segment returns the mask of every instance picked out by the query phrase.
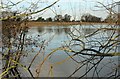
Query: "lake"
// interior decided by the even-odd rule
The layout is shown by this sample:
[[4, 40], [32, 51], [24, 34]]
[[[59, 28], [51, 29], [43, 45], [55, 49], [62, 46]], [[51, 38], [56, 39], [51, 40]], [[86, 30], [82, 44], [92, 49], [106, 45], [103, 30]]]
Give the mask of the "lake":
[[[98, 56], [94, 57], [94, 56], [81, 55], [77, 55], [72, 58], [69, 58], [69, 56], [71, 56], [75, 53], [71, 52], [67, 52], [63, 50], [59, 50], [55, 51], [54, 50], [60, 47], [68, 47], [72, 50], [77, 51], [77, 52], [83, 49], [83, 45], [82, 42], [75, 40], [72, 39], [79, 39], [83, 41], [85, 45], [85, 48], [94, 49], [103, 53], [109, 53], [118, 51], [119, 47], [120, 46], [113, 46], [115, 45], [108, 47], [100, 47], [101, 44], [104, 45], [108, 43], [109, 43], [108, 46], [114, 42], [113, 40], [109, 41], [110, 37], [112, 37], [112, 38], [119, 34], [118, 33], [116, 30], [114, 34], [114, 30], [110, 30], [111, 28], [113, 29], [117, 27], [113, 25], [110, 26], [106, 25], [74, 25], [70, 26], [52, 26], [36, 27], [38, 26], [30, 27], [28, 30], [25, 37], [26, 38], [25, 47], [24, 46], [25, 53], [24, 51], [25, 56], [22, 58], [21, 59], [21, 63], [22, 63], [27, 66], [28, 66], [36, 54], [39, 53], [35, 59], [35, 60], [30, 68], [33, 74], [36, 75], [36, 69], [40, 69], [40, 73], [39, 76], [42, 77], [68, 77], [78, 68], [84, 64], [85, 64], [82, 68], [81, 68], [73, 75], [71, 76], [75, 77], [79, 77], [85, 74], [87, 70], [88, 70], [94, 65], [91, 63], [94, 63], [102, 59], [102, 61], [88, 72], [85, 76], [90, 77], [107, 77], [113, 75], [116, 70], [117, 68], [118, 70], [118, 56], [112, 57], [111, 56], [105, 57]], [[50, 53], [52, 53], [46, 60], [42, 65], [43, 66], [40, 65], [43, 61]], [[30, 74], [24, 73], [22, 73], [22, 76], [30, 76]], [[90, 60], [92, 61], [90, 62], [88, 61], [88, 59], [93, 57], [97, 59]], [[85, 53], [89, 53], [91, 54], [92, 52], [85, 51]], [[25, 71], [24, 70], [20, 68], [21, 71]], [[89, 62], [86, 64], [85, 63], [85, 62]], [[72, 60], [75, 59], [76, 61]], [[51, 52], [54, 51], [54, 53]], [[41, 66], [41, 70], [40, 68]]]

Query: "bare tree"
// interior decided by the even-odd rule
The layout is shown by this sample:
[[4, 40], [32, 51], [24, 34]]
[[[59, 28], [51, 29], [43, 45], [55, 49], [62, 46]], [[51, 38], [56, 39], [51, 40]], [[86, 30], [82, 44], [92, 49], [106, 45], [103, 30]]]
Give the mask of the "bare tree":
[[[87, 27], [83, 26], [81, 24], [79, 28], [75, 27], [72, 28], [72, 30], [68, 29], [69, 31], [68, 35], [69, 33], [70, 40], [61, 47], [55, 49], [46, 56], [43, 57], [43, 61], [39, 63], [37, 61], [38, 66], [36, 69], [36, 74], [33, 74], [31, 68], [35, 61], [38, 56], [40, 59], [39, 55], [41, 52], [44, 56], [45, 54], [45, 49], [48, 44], [53, 38], [54, 36], [52, 37], [48, 40], [41, 40], [39, 39], [40, 35], [38, 35], [38, 38], [34, 40], [31, 40], [31, 38], [26, 38], [26, 34], [28, 30], [27, 23], [28, 19], [31, 15], [36, 14], [45, 10], [49, 8], [58, 2], [60, 0], [58, 0], [44, 8], [38, 10], [37, 5], [39, 1], [35, 3], [31, 4], [28, 9], [15, 15], [14, 14], [10, 14], [10, 16], [6, 16], [2, 18], [1, 19], [3, 23], [2, 34], [3, 38], [3, 47], [4, 53], [2, 53], [3, 65], [3, 71], [1, 75], [0, 73], [0, 77], [5, 78], [15, 77], [16, 78], [21, 79], [21, 73], [23, 72], [20, 72], [19, 68], [21, 68], [26, 72], [33, 78], [38, 77], [41, 72], [43, 65], [47, 60], [49, 58], [57, 51], [62, 50], [68, 55], [68, 59], [67, 57], [66, 60], [62, 60], [61, 64], [69, 59], [72, 59], [78, 67], [67, 77], [69, 78], [74, 77], [75, 73], [79, 74], [79, 70], [85, 69], [85, 72], [79, 75], [79, 79], [83, 78], [84, 77], [88, 77], [89, 74], [92, 74], [92, 78], [96, 77], [100, 78], [101, 77], [101, 73], [103, 74], [102, 76], [110, 78], [113, 77], [116, 79], [120, 79], [119, 70], [120, 65], [116, 63], [112, 58], [119, 56], [120, 56], [119, 46], [120, 42], [119, 40], [120, 36], [119, 21], [119, 15], [113, 11], [112, 11], [111, 7], [108, 8], [109, 5], [114, 5], [114, 3], [112, 4], [105, 5], [99, 2], [98, 3], [109, 12], [110, 16], [112, 12], [112, 14], [117, 14], [118, 18], [114, 24], [110, 24], [108, 23], [105, 27], [101, 25], [97, 27], [95, 26], [97, 25], [89, 24], [90, 27], [96, 27], [94, 30], [90, 28], [85, 28]], [[21, 59], [28, 55], [23, 53], [26, 46], [30, 45], [34, 45], [39, 47], [39, 52], [36, 53], [31, 59], [29, 63], [24, 63], [29, 65], [22, 65], [24, 64], [20, 62], [20, 58]], [[96, 21], [100, 22], [101, 19], [92, 15], [88, 15], [83, 17], [82, 18], [82, 19], [88, 22], [96, 22]], [[10, 1], [7, 1], [11, 4], [5, 4], [4, 2], [4, 6], [0, 6], [4, 9], [10, 9], [10, 8], [15, 6], [25, 0], [23, 0], [16, 3], [14, 3]], [[63, 21], [63, 19], [62, 15], [56, 15], [54, 19], [56, 20], [54, 21]], [[70, 21], [70, 15], [65, 15], [65, 17], [66, 21]], [[105, 73], [105, 71], [107, 67], [110, 71], [109, 72]], [[50, 67], [51, 72], [54, 66], [52, 64]], [[39, 44], [36, 42], [41, 42], [40, 45], [36, 45]], [[39, 28], [39, 31], [41, 31], [41, 28]], [[35, 51], [31, 49], [30, 51]], [[18, 19], [19, 17], [19, 20], [15, 20]], [[48, 29], [51, 30], [51, 29], [52, 28]]]
[[[32, 78], [34, 78], [33, 74], [30, 69], [31, 66], [33, 62], [37, 55], [35, 56], [28, 67], [27, 67], [20, 63], [21, 58], [24, 57], [23, 51], [25, 46], [29, 44], [35, 44], [33, 41], [32, 43], [30, 39], [26, 39], [26, 34], [28, 30], [27, 21], [28, 21], [30, 16], [34, 14], [36, 14], [45, 10], [49, 8], [58, 2], [60, 0], [58, 0], [47, 6], [41, 9], [36, 8], [37, 4], [38, 6], [39, 0], [35, 3], [31, 4], [33, 3], [31, 1], [29, 8], [28, 6], [27, 10], [22, 11], [22, 12], [18, 10], [19, 12], [17, 13], [13, 11], [12, 12], [12, 8], [16, 7], [19, 4], [25, 1], [25, 0], [18, 1], [15, 3], [11, 1], [7, 0], [9, 1], [1, 1], [2, 5], [0, 5], [0, 6], [3, 11], [3, 17], [0, 17], [0, 19], [2, 22], [2, 32], [3, 48], [3, 53], [1, 53], [2, 55], [3, 65], [2, 67], [3, 71], [0, 75], [0, 77], [5, 78], [9, 78], [13, 77], [19, 79], [21, 79], [21, 73], [23, 73], [19, 71], [19, 69], [20, 67], [24, 69]], [[29, 41], [29, 43], [27, 43], [25, 42]], [[5, 3], [9, 2], [8, 3], [8, 4]], [[10, 12], [8, 11], [9, 9], [10, 11]], [[34, 7], [34, 11], [33, 9]], [[41, 48], [42, 50], [42, 47]]]

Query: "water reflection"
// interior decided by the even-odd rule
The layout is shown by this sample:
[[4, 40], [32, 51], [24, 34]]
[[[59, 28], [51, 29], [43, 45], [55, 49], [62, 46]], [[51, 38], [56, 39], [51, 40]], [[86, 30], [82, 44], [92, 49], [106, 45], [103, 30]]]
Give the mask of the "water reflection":
[[87, 35], [92, 33], [97, 29], [93, 28], [85, 28], [81, 31], [86, 35]]
[[[39, 36], [39, 33], [43, 39], [46, 40], [54, 36], [52, 35], [56, 35], [55, 36], [51, 41], [51, 47], [59, 47], [59, 44], [61, 44], [61, 42], [65, 41], [70, 40], [70, 37], [67, 38], [67, 35], [68, 37], [70, 33], [73, 33], [72, 37], [73, 36], [75, 36], [76, 39], [76, 36], [81, 37], [81, 38], [85, 43], [85, 41], [88, 42], [88, 47], [91, 47], [89, 48], [94, 47], [95, 49], [99, 49], [96, 47], [100, 45], [99, 42], [102, 42], [103, 44], [108, 41], [106, 40], [111, 36], [114, 31], [115, 30], [108, 30], [104, 29], [104, 26], [102, 31], [102, 29], [100, 30], [99, 31], [97, 26], [97, 28], [95, 28], [88, 26], [45, 26], [47, 27], [43, 26], [45, 27], [37, 27], [33, 29], [34, 28], [30, 28], [30, 31], [28, 32], [34, 31], [30, 34], [34, 34], [32, 35], [36, 40], [38, 37], [34, 37], [35, 36]], [[86, 39], [85, 36], [90, 35], [93, 34], [95, 35], [91, 36], [90, 37]], [[29, 33], [28, 34], [29, 36]], [[43, 35], [44, 34], [46, 35]]]
[[70, 32], [70, 28], [69, 27], [57, 26], [53, 27], [55, 26], [51, 27], [53, 26], [47, 27], [48, 26], [44, 27], [39, 27], [37, 28], [39, 33], [43, 33], [46, 32], [50, 33], [54, 33], [58, 35], [60, 35], [62, 33], [69, 33]]
[[44, 28], [43, 27], [39, 27], [37, 28], [39, 33], [40, 33], [44, 32]]
[[[27, 34], [28, 36], [32, 36], [32, 39], [36, 40], [35, 43], [38, 42], [41, 42], [38, 45], [40, 45], [42, 40], [44, 40], [48, 43], [45, 49], [44, 53], [46, 53], [43, 55], [47, 56], [53, 49], [57, 48], [66, 44], [65, 41], [70, 41], [71, 39], [71, 37], [69, 37], [65, 36], [70, 34], [69, 33], [73, 32], [74, 34], [75, 35], [81, 39], [85, 42], [87, 46], [85, 47], [91, 48], [95, 48], [93, 49], [99, 50], [99, 47], [100, 43], [104, 45], [108, 40], [108, 36], [111, 36], [113, 32], [114, 31], [109, 31], [101, 30], [103, 31], [98, 31], [98, 34], [96, 34], [92, 37], [87, 38], [81, 38], [83, 33], [84, 36], [95, 32], [97, 29], [98, 27], [96, 26], [97, 28], [92, 28], [89, 26], [81, 27], [83, 26], [53, 26], [49, 27], [45, 26], [47, 27], [38, 27], [30, 28]], [[55, 77], [67, 77], [81, 64], [76, 65], [76, 63], [71, 59], [64, 63], [56, 66], [54, 66]], [[101, 69], [101, 72], [99, 72], [99, 76], [104, 76], [109, 73], [107, 72], [111, 72], [114, 70], [110, 69], [114, 67], [117, 65], [113, 65], [118, 63], [117, 61], [117, 57], [109, 58], [111, 57], [106, 57], [98, 67], [98, 69]], [[50, 66], [50, 64], [53, 64], [57, 62], [61, 61], [67, 57], [69, 56], [64, 52], [62, 51], [58, 51], [52, 55], [47, 61], [47, 65], [45, 62], [45, 68], [48, 70], [49, 70]], [[25, 63], [30, 62], [30, 59], [34, 57], [37, 51], [38, 53], [39, 51], [39, 47], [35, 47], [34, 50], [36, 50], [35, 52], [31, 53], [31, 51], [29, 51], [29, 55], [26, 59], [27, 61], [24, 60], [21, 62]], [[86, 65], [77, 72], [74, 76], [79, 76], [84, 73], [86, 72]], [[38, 63], [42, 61], [42, 53], [36, 60], [34, 64], [33, 68], [30, 68], [34, 70], [34, 69]], [[85, 59], [90, 58], [88, 57], [82, 58], [82, 56], [76, 56], [75, 59], [78, 59], [76, 60], [81, 61]], [[49, 76], [47, 75], [46, 75], [48, 72], [47, 70], [45, 74], [43, 70], [40, 76]], [[92, 72], [86, 75], [90, 77], [93, 75], [93, 74], [94, 69], [89, 72]], [[105, 54], [107, 50], [108, 52], [107, 48], [103, 50], [100, 51], [103, 52], [104, 50]], [[38, 39], [37, 35], [40, 35], [40, 39]], [[81, 48], [76, 49], [79, 51]], [[113, 50], [109, 52], [113, 52], [115, 50]], [[71, 49], [74, 49], [75, 45], [74, 47]], [[110, 63], [109, 64], [105, 64], [108, 63]], [[98, 74], [94, 75], [97, 76], [97, 75]], [[113, 62], [111, 63], [108, 62]], [[98, 58], [100, 58], [99, 56]], [[49, 62], [49, 66], [48, 64]], [[102, 68], [103, 67], [105, 68]]]

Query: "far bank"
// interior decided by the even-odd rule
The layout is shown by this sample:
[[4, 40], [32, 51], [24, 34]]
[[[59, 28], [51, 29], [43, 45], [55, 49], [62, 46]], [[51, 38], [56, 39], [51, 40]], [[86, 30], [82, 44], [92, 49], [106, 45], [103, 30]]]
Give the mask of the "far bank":
[[[93, 22], [95, 23], [91, 22], [39, 22], [29, 21], [31, 22], [27, 22], [28, 27], [39, 26], [64, 26], [77, 25], [89, 25], [94, 24], [92, 25], [97, 24], [109, 24], [107, 23], [101, 23], [103, 22], [99, 23], [97, 23]], [[113, 23], [112, 22], [112, 24], [113, 24]]]

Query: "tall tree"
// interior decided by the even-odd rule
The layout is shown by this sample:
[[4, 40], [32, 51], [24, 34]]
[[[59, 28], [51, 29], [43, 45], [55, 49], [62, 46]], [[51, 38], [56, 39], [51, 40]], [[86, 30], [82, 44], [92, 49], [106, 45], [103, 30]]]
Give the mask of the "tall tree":
[[90, 14], [84, 14], [83, 16], [82, 14], [81, 21], [84, 22], [101, 22], [101, 18], [98, 17]]
[[45, 21], [43, 17], [37, 17], [39, 18], [35, 21], [41, 21], [41, 22]]
[[54, 21], [58, 21], [59, 22], [63, 21], [63, 19], [62, 15], [57, 15], [54, 17]]
[[66, 22], [69, 22], [71, 18], [71, 16], [67, 14], [66, 15], [65, 13], [64, 18], [63, 20]]
[[50, 17], [45, 20], [48, 22], [52, 22], [53, 19]]

